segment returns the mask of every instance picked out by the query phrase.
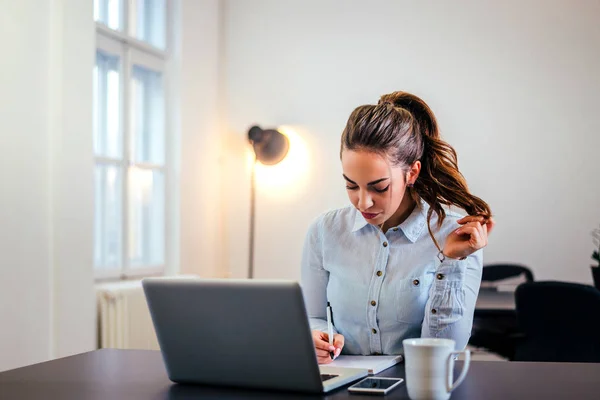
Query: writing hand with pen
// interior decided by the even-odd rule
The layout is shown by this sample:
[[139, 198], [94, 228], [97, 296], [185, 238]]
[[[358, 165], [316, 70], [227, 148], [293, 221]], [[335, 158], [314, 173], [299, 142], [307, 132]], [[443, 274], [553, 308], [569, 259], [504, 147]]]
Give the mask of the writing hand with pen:
[[319, 364], [325, 364], [329, 363], [339, 355], [344, 345], [344, 337], [340, 334], [334, 334], [333, 327], [333, 317], [331, 305], [327, 301], [326, 314], [328, 329], [328, 333], [317, 330], [312, 330], [312, 335]]
[[333, 359], [339, 356], [344, 345], [344, 336], [340, 334], [333, 334], [333, 344], [329, 344], [329, 333], [316, 330], [312, 330], [312, 336], [319, 365], [320, 364], [327, 364], [333, 361]]

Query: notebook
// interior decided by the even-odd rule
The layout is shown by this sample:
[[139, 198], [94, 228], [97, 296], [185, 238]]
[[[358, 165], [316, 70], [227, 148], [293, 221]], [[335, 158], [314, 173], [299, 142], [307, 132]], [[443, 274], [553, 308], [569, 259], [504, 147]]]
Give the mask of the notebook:
[[357, 368], [368, 369], [370, 375], [374, 375], [403, 361], [403, 355], [379, 356], [365, 356], [343, 355], [340, 356], [327, 365], [330, 366], [344, 368]]

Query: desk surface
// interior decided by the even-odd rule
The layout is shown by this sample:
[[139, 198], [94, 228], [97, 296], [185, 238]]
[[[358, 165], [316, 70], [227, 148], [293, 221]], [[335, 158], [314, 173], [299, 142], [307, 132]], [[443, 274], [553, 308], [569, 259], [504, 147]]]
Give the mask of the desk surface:
[[[0, 399], [76, 399], [80, 400], [113, 399], [178, 399], [206, 398], [233, 399], [253, 398], [258, 399], [359, 399], [356, 395], [350, 395], [344, 387], [324, 396], [311, 396], [282, 392], [268, 392], [253, 390], [226, 389], [211, 387], [173, 385], [167, 378], [160, 352], [139, 350], [109, 350], [105, 349], [0, 373]], [[562, 399], [569, 398], [581, 400], [598, 398], [600, 391], [600, 364], [562, 363], [526, 363], [512, 362], [479, 361], [472, 362], [468, 377], [452, 396], [452, 400], [471, 399]], [[379, 375], [404, 377], [404, 366], [400, 364], [385, 371]], [[386, 398], [408, 399], [405, 385], [389, 394]], [[360, 395], [360, 400], [368, 397]]]

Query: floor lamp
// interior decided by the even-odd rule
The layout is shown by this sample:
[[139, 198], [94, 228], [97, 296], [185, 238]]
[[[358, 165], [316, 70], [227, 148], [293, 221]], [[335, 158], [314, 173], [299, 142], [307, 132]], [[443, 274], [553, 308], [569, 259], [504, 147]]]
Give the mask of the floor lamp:
[[251, 184], [250, 207], [249, 251], [248, 270], [248, 278], [254, 278], [254, 247], [255, 225], [255, 172], [257, 162], [267, 165], [275, 165], [284, 159], [289, 150], [289, 139], [280, 132], [274, 129], [270, 129], [264, 130], [257, 126], [252, 126], [248, 132], [248, 139], [252, 146], [255, 154], [254, 161], [251, 168]]

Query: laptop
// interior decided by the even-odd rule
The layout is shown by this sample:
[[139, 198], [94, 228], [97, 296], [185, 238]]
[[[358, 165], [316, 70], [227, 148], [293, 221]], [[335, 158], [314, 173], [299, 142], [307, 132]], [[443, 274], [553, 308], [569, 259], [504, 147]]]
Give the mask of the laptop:
[[147, 278], [142, 281], [143, 287], [169, 379], [177, 383], [189, 383], [248, 388], [283, 390], [313, 393], [327, 392], [362, 378], [368, 374], [368, 369], [331, 367], [318, 365], [301, 290], [298, 282], [266, 280], [203, 279]]

